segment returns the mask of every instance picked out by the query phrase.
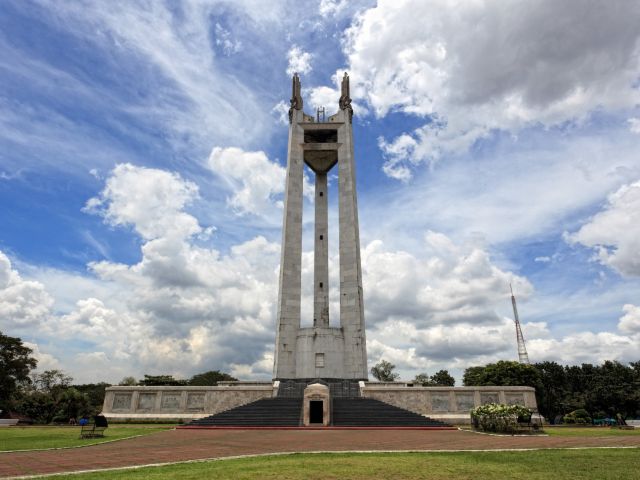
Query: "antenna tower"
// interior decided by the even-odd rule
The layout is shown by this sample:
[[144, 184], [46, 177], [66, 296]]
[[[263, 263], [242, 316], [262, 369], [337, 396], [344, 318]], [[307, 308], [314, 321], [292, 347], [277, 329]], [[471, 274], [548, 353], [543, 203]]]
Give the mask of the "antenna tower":
[[522, 332], [517, 309], [515, 296], [514, 296], [512, 288], [510, 283], [511, 298], [513, 309], [515, 322], [517, 342], [519, 362], [524, 364], [528, 364], [530, 363], [527, 351], [526, 349], [524, 337]]

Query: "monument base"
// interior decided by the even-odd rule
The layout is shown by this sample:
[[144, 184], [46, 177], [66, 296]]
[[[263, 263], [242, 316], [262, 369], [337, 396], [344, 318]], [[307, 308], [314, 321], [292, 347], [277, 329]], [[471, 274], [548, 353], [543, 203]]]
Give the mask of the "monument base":
[[[308, 381], [298, 380], [263, 382], [221, 382], [217, 387], [171, 386], [120, 386], [107, 388], [102, 413], [112, 421], [178, 421], [187, 422], [207, 417], [264, 399], [280, 397], [302, 397], [306, 384], [317, 383], [317, 379]], [[470, 410], [485, 403], [519, 404], [537, 412], [535, 388], [520, 386], [446, 387], [423, 387], [404, 382], [356, 382], [349, 380], [330, 379], [324, 381], [331, 389], [330, 398], [366, 398], [379, 401], [442, 422], [459, 425], [470, 423]], [[305, 418], [301, 410], [301, 418]]]

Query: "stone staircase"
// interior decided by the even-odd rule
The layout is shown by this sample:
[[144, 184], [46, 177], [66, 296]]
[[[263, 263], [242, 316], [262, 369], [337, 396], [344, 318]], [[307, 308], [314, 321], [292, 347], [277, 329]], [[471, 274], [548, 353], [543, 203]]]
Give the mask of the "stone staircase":
[[302, 398], [290, 398], [274, 397], [276, 398], [263, 399], [228, 410], [211, 416], [192, 421], [187, 426], [191, 427], [198, 426], [202, 427], [215, 426], [254, 427], [252, 426], [269, 427], [284, 427], [299, 426], [302, 407]]
[[334, 398], [332, 404], [332, 426], [400, 427], [450, 427], [447, 424], [377, 400], [368, 398]]

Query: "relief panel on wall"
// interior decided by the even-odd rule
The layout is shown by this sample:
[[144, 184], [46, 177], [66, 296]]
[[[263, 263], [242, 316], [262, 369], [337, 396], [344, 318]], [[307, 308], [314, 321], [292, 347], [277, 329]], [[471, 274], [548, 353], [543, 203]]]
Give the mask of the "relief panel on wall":
[[508, 405], [516, 405], [525, 406], [524, 397], [525, 396], [521, 393], [507, 393], [505, 394], [506, 402]]
[[164, 409], [180, 409], [181, 393], [174, 392], [176, 393], [164, 393], [164, 391], [162, 395], [161, 408]]
[[500, 403], [499, 400], [499, 396], [498, 392], [481, 392], [481, 404], [483, 405], [491, 403]]
[[457, 393], [455, 399], [456, 397], [456, 405], [458, 411], [469, 411], [475, 407], [474, 397], [474, 393]]
[[187, 397], [187, 409], [189, 410], [204, 411], [205, 393], [189, 393]]
[[431, 393], [431, 407], [432, 411], [437, 412], [444, 412], [449, 411], [449, 407], [450, 397], [448, 393]]
[[112, 410], [131, 410], [131, 405], [132, 393], [127, 393], [125, 394], [115, 394], [113, 399]]
[[138, 410], [151, 410], [155, 408], [155, 404], [157, 395], [156, 393], [140, 393], [138, 399]]

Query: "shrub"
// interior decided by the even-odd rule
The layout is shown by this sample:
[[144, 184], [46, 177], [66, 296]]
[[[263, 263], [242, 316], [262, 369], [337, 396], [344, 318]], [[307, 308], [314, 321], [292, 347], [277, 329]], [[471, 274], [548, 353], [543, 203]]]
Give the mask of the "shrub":
[[589, 414], [585, 409], [577, 409], [564, 416], [563, 419], [564, 423], [571, 424], [592, 424], [592, 419]]
[[531, 411], [525, 407], [518, 405], [511, 405], [495, 404], [487, 404], [474, 408], [471, 412], [472, 425], [476, 428], [484, 431], [504, 433], [515, 433], [518, 429], [518, 421], [529, 421], [531, 417]]

